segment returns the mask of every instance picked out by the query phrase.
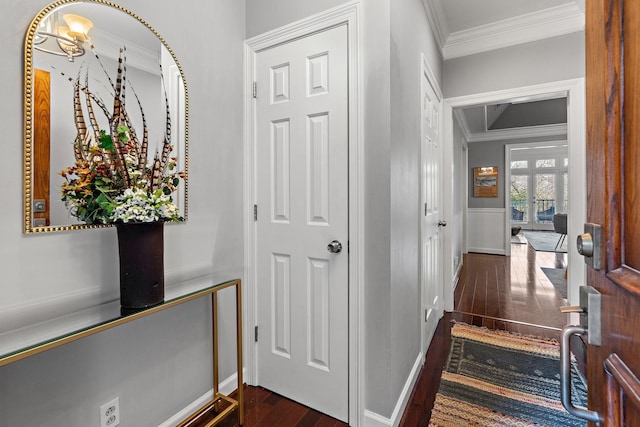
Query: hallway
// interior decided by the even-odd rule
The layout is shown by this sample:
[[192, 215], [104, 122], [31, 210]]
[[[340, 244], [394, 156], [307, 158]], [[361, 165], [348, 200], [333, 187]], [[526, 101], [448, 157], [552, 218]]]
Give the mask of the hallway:
[[[425, 364], [419, 376], [400, 424], [401, 427], [422, 427], [428, 425], [428, 419], [439, 384], [440, 372], [449, 350], [450, 334], [450, 322], [453, 320], [491, 328], [558, 339], [561, 328], [565, 325], [566, 320], [559, 307], [567, 303], [543, 273], [541, 267], [566, 268], [566, 254], [534, 251], [529, 244], [512, 244], [511, 257], [473, 253], [465, 255], [464, 264], [455, 293], [454, 312], [445, 314], [440, 322], [428, 351]], [[308, 426], [346, 427], [346, 424], [264, 389], [245, 385], [246, 406], [244, 426], [248, 427], [259, 426], [297, 427]], [[238, 425], [235, 417], [231, 417], [219, 425], [227, 427], [234, 427]], [[197, 426], [204, 426], [207, 422], [203, 422]]]
[[455, 292], [454, 313], [445, 313], [439, 324], [427, 354], [425, 364], [417, 382], [400, 424], [401, 427], [420, 427], [428, 425], [428, 414], [431, 410], [439, 384], [440, 371], [445, 362], [450, 347], [450, 321], [458, 321], [489, 328], [558, 339], [560, 330], [566, 323], [565, 315], [560, 313], [559, 307], [567, 303], [543, 273], [541, 267], [566, 268], [566, 254], [543, 252], [537, 252], [527, 244], [511, 244], [511, 257], [473, 253], [465, 255], [464, 266]]

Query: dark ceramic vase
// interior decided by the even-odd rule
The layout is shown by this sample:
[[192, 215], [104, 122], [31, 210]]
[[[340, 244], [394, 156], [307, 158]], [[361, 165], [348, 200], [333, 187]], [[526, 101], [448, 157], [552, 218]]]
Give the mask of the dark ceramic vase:
[[119, 254], [121, 311], [123, 315], [144, 309], [164, 302], [163, 232], [164, 222], [152, 222], [148, 223], [116, 223], [118, 239]]

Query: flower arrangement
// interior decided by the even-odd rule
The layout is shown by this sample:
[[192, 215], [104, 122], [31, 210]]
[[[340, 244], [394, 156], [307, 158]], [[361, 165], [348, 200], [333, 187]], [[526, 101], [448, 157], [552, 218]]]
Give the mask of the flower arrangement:
[[[181, 221], [179, 209], [173, 202], [171, 195], [177, 189], [184, 174], [176, 169], [177, 159], [169, 157], [173, 147], [169, 143], [171, 128], [168, 102], [165, 91], [166, 115], [166, 129], [161, 152], [156, 154], [151, 164], [147, 165], [148, 135], [145, 118], [138, 96], [134, 93], [142, 117], [143, 139], [139, 139], [132, 127], [130, 117], [125, 108], [124, 50], [121, 50], [116, 83], [112, 85], [114, 96], [113, 110], [109, 111], [99, 97], [89, 90], [87, 80], [83, 86], [77, 78], [74, 83], [74, 116], [77, 134], [74, 144], [75, 163], [70, 167], [63, 169], [60, 173], [65, 180], [61, 187], [63, 201], [73, 216], [88, 224], [103, 224], [129, 222]], [[94, 109], [95, 103], [108, 120], [108, 131], [99, 128]], [[89, 126], [86, 126], [84, 108], [87, 112]]]

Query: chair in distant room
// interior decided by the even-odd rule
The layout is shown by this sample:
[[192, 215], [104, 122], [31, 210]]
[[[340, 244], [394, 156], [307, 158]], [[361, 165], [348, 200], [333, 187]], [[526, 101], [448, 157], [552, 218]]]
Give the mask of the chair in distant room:
[[553, 221], [554, 231], [559, 234], [561, 234], [555, 248], [556, 252], [559, 247], [561, 247], [564, 242], [566, 238], [567, 232], [567, 214], [565, 213], [553, 214]]
[[536, 215], [538, 222], [547, 222], [547, 223], [553, 220], [553, 217], [555, 213], [555, 206], [550, 206], [549, 208], [543, 211], [537, 211]]
[[512, 222], [523, 222], [524, 212], [519, 210], [512, 206], [511, 209], [511, 218]]

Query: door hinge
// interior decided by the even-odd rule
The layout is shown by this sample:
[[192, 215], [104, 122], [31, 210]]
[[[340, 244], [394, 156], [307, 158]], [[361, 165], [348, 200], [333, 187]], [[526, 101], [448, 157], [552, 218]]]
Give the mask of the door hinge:
[[253, 94], [252, 94], [254, 99], [257, 99], [257, 83], [255, 80], [253, 83]]
[[254, 204], [253, 211], [254, 222], [255, 221], [257, 221], [258, 217], [258, 208], [257, 204]]
[[424, 321], [427, 322], [428, 318], [428, 311], [426, 308], [424, 311]]
[[254, 338], [255, 342], [258, 342], [258, 326], [256, 325], [254, 329]]
[[428, 205], [426, 202], [424, 205], [424, 215], [427, 216], [428, 212]]

